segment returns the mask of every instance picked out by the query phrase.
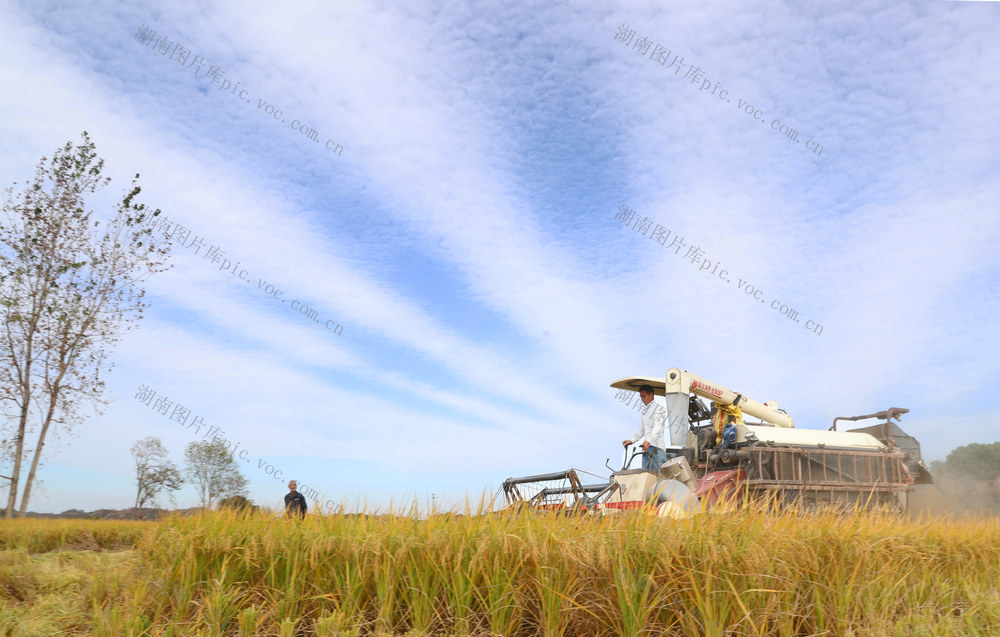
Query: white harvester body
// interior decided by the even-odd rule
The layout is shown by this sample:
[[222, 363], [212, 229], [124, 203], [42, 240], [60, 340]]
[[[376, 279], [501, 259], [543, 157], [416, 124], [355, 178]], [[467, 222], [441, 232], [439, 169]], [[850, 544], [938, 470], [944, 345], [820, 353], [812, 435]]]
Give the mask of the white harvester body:
[[[509, 503], [525, 502], [541, 508], [572, 508], [607, 511], [654, 508], [661, 515], [690, 514], [695, 504], [707, 507], [740, 494], [753, 498], [776, 499], [783, 503], [848, 505], [880, 504], [905, 508], [914, 484], [929, 484], [931, 479], [919, 456], [919, 444], [891, 422], [909, 410], [895, 408], [869, 415], [835, 419], [831, 430], [797, 429], [792, 418], [773, 401], [760, 402], [684, 370], [670, 368], [663, 377], [629, 376], [610, 383], [613, 388], [636, 391], [645, 386], [666, 400], [670, 431], [687, 433], [685, 444], [674, 449], [683, 453], [671, 459], [656, 471], [628, 468], [638, 449], [625, 462], [621, 470], [613, 471], [607, 483], [584, 486], [575, 470], [507, 480], [503, 488]], [[863, 431], [835, 431], [837, 420], [859, 420], [875, 417], [886, 421]], [[524, 497], [530, 483], [562, 480], [561, 486], [543, 486], [534, 497]], [[742, 422], [743, 414], [757, 418], [760, 422]], [[712, 401], [712, 412], [698, 399]], [[550, 498], [559, 496], [558, 505]]]

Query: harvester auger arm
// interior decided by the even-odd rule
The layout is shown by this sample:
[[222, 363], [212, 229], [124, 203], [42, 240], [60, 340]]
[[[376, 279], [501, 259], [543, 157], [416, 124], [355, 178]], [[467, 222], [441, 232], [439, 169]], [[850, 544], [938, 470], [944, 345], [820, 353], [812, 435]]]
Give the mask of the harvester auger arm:
[[790, 416], [769, 405], [761, 403], [686, 371], [676, 368], [672, 368], [666, 372], [665, 380], [664, 393], [692, 393], [712, 401], [737, 407], [743, 412], [779, 427], [794, 428], [794, 422]]
[[893, 407], [887, 410], [865, 415], [850, 417], [836, 417], [828, 431], [836, 431], [837, 422], [841, 420], [850, 421], [857, 421], [872, 418], [876, 418], [888, 422], [893, 419], [901, 423], [901, 415], [908, 413], [910, 409]]
[[775, 402], [761, 403], [689, 372], [671, 367], [662, 378], [632, 376], [610, 383], [613, 388], [637, 391], [644, 385], [651, 386], [655, 395], [667, 397], [669, 411], [670, 395], [688, 397], [691, 393], [713, 402], [737, 407], [744, 413], [757, 418], [766, 423], [783, 428], [794, 428], [793, 419], [787, 413], [778, 410]]

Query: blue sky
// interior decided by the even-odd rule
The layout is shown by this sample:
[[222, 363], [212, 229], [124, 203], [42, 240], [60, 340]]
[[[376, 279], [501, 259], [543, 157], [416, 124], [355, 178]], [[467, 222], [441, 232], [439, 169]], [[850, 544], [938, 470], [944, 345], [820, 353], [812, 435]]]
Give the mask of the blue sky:
[[[91, 206], [103, 215], [137, 172], [144, 200], [205, 241], [201, 252], [175, 245], [171, 271], [149, 278], [146, 317], [115, 351], [108, 410], [50, 441], [31, 510], [126, 508], [135, 500], [131, 444], [148, 435], [159, 436], [179, 464], [185, 444], [200, 438], [134, 398], [141, 385], [184, 406], [248, 450], [252, 499], [278, 505], [291, 477], [342, 503], [454, 502], [496, 488], [505, 477], [575, 467], [597, 472], [634, 430], [639, 416], [615, 400], [611, 380], [681, 367], [761, 401], [776, 400], [803, 427], [826, 429], [833, 418], [905, 406], [904, 428], [922, 442], [927, 459], [943, 459], [955, 445], [998, 440], [998, 345], [1000, 209], [1000, 4], [992, 2], [562, 4], [298, 2], [288, 5], [250, 0], [226, 3], [3, 2], [0, 39], [0, 177], [5, 185], [29, 178], [38, 159], [88, 130], [114, 182]], [[623, 204], [685, 241], [679, 254], [614, 217]], [[202, 257], [212, 245], [247, 273], [247, 281]], [[144, 25], [170, 41], [166, 56], [134, 37]], [[170, 58], [179, 45], [207, 64], [201, 74]], [[293, 299], [317, 310], [320, 324], [290, 309]], [[727, 280], [703, 270], [700, 257], [727, 271]], [[291, 127], [294, 119], [317, 131], [315, 141]], [[186, 486], [177, 504], [193, 507], [196, 493]], [[672, 51], [666, 65], [652, 58], [657, 45]], [[204, 74], [214, 64], [226, 73], [215, 85]], [[799, 323], [780, 314], [781, 304], [797, 311]], [[616, 38], [623, 26], [636, 33], [628, 43]], [[257, 286], [283, 290], [276, 300]], [[258, 465], [283, 471], [278, 481]]]

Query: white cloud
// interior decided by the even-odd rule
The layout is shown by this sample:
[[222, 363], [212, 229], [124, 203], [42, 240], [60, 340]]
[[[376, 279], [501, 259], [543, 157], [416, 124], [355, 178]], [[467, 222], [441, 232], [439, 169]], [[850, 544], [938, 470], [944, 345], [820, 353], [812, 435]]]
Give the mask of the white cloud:
[[[704, 5], [613, 9], [436, 5], [300, 4], [294, 8], [230, 3], [207, 8], [70, 8], [56, 13], [14, 4], [0, 33], [4, 85], [19, 87], [0, 98], [0, 175], [22, 180], [39, 156], [88, 129], [117, 181], [141, 171], [145, 198], [241, 263], [252, 284], [215, 268], [191, 250], [176, 249], [175, 270], [151, 281], [150, 319], [120, 349], [114, 383], [120, 403], [59, 454], [57, 462], [84, 470], [93, 456], [127, 474], [127, 444], [104, 445], [107, 432], [129, 437], [125, 422], [155, 416], [130, 404], [129, 387], [148, 382], [234, 426], [259, 451], [337, 464], [364, 459], [377, 472], [408, 472], [410, 488], [430, 492], [444, 470], [479, 481], [483, 472], [597, 466], [635, 422], [611, 400], [607, 382], [628, 374], [657, 375], [677, 365], [762, 400], [777, 399], [803, 425], [825, 428], [833, 416], [910, 406], [915, 436], [939, 440], [929, 417], [947, 404], [971, 414], [996, 383], [998, 234], [996, 170], [998, 57], [991, 19], [941, 2], [918, 16], [906, 5], [772, 8], [761, 23], [762, 4], [715, 10]], [[138, 24], [148, 24], [226, 70], [253, 98], [247, 105], [133, 41]], [[612, 219], [622, 202], [679, 234], [731, 273], [727, 284]], [[679, 54], [731, 93], [726, 103], [613, 39], [621, 22]], [[337, 337], [256, 289], [258, 277], [344, 326]], [[261, 98], [321, 131], [319, 145], [255, 108]], [[776, 117], [825, 145], [819, 157], [769, 129]], [[799, 311], [799, 325], [769, 307], [775, 298]], [[762, 302], [736, 289], [738, 278], [763, 291]], [[971, 439], [978, 427], [960, 420], [955, 440]], [[736, 109], [742, 99], [765, 114], [761, 122]], [[328, 136], [346, 147], [339, 158], [321, 148]], [[169, 433], [173, 449], [187, 443], [186, 431]], [[820, 337], [803, 327], [808, 318], [824, 325]], [[974, 81], [953, 69], [981, 68]]]

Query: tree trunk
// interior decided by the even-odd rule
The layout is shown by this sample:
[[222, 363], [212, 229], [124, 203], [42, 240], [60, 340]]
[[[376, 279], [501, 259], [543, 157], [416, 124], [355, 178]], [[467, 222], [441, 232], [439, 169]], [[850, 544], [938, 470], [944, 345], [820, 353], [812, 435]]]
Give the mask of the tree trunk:
[[[62, 384], [63, 379], [75, 360], [81, 339], [81, 335], [87, 332], [93, 325], [93, 318], [102, 307], [106, 296], [102, 293], [97, 302], [96, 309], [83, 312], [85, 318], [77, 334], [66, 345], [66, 339], [70, 338], [69, 334], [61, 334], [59, 340], [60, 345], [58, 349], [58, 372], [56, 378], [50, 381], [47, 377], [47, 389], [49, 396], [49, 403], [45, 418], [34, 453], [32, 464], [25, 485], [25, 489], [21, 499], [20, 514], [21, 518], [25, 515], [30, 496], [31, 489], [44, 444], [46, 435], [58, 405], [59, 396], [70, 389]], [[46, 378], [50, 367], [46, 364]]]
[[28, 413], [30, 409], [30, 383], [26, 371], [25, 378], [22, 382], [22, 396], [21, 411], [16, 438], [14, 465], [10, 481], [8, 500], [5, 512], [5, 518], [12, 518], [14, 514], [21, 465], [23, 454], [27, 420]]
[[[51, 263], [46, 263], [45, 272], [37, 275], [34, 279], [28, 278], [26, 282], [32, 301], [22, 342], [24, 343], [23, 356], [19, 361], [14, 346], [14, 339], [9, 335], [10, 327], [7, 325], [8, 335], [11, 340], [11, 363], [20, 376], [18, 380], [21, 393], [21, 412], [17, 431], [14, 465], [10, 481], [10, 487], [5, 517], [10, 518], [14, 517], [14, 513], [21, 466], [24, 450], [24, 442], [27, 426], [27, 420], [32, 402], [32, 387], [31, 376], [35, 353], [34, 348], [40, 317], [50, 295], [48, 283], [53, 269]], [[33, 283], [38, 285], [40, 289], [36, 289]]]
[[41, 430], [36, 447], [34, 451], [31, 467], [25, 484], [25, 488], [22, 496], [19, 516], [24, 517], [30, 496], [31, 489], [43, 447], [46, 434], [51, 422], [54, 406], [50, 405], [50, 407]]
[[22, 414], [16, 439], [16, 447], [14, 465], [10, 481], [8, 500], [5, 512], [5, 517], [9, 518], [13, 517], [16, 500], [21, 459], [23, 452], [23, 445], [25, 430], [25, 420]]

